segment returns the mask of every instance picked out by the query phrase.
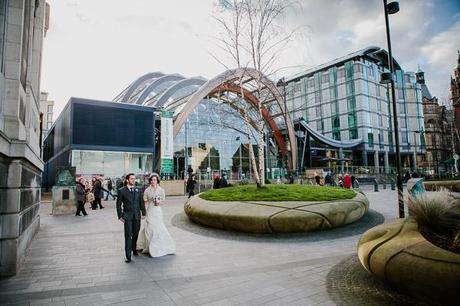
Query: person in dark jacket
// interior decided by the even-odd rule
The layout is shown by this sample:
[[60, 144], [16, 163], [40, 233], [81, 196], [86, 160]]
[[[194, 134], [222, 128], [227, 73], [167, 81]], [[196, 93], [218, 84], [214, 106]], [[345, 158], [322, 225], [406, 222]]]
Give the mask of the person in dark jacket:
[[192, 174], [187, 181], [186, 186], [186, 190], [188, 193], [188, 198], [189, 198], [194, 195], [195, 195], [194, 190], [196, 183], [196, 179], [194, 174]]
[[218, 175], [215, 175], [213, 181], [213, 189], [218, 189], [220, 186], [220, 179]]
[[107, 181], [107, 190], [105, 200], [106, 202], [108, 199], [109, 195], [111, 196], [113, 200], [115, 200], [115, 196], [112, 193], [113, 188], [113, 184], [111, 178], [108, 178]]
[[76, 216], [81, 216], [80, 212], [81, 214], [82, 212], [85, 217], [87, 214], [87, 213], [84, 207], [84, 205], [86, 201], [86, 193], [85, 189], [84, 180], [83, 178], [80, 178], [76, 184], [77, 200], [78, 205], [77, 207]]
[[188, 177], [192, 177], [191, 176], [193, 173], [193, 167], [192, 169], [191, 165], [188, 165], [187, 171]]
[[98, 204], [99, 206], [99, 208], [102, 209], [105, 207], [101, 205], [101, 200], [103, 197], [104, 191], [108, 191], [107, 190], [103, 188], [100, 179], [93, 177], [93, 191], [95, 199], [93, 202], [92, 208], [93, 210], [97, 209]]
[[328, 186], [333, 186], [333, 180], [331, 175], [328, 171], [325, 177], [325, 185]]

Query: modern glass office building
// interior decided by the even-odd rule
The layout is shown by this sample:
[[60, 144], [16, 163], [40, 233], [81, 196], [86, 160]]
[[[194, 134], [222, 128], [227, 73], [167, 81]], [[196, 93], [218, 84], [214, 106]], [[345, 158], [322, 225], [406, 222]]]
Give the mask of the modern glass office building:
[[114, 178], [132, 172], [136, 174], [143, 174], [152, 172], [154, 167], [155, 141], [155, 109], [136, 105], [123, 104], [75, 98], [72, 97], [46, 136], [44, 143], [43, 159], [46, 163], [43, 175], [43, 187], [53, 186], [57, 167], [62, 166], [75, 166], [77, 175], [90, 177], [96, 175]]
[[[342, 160], [358, 166], [369, 166], [386, 173], [395, 162], [392, 109], [389, 86], [380, 84], [380, 74], [384, 71], [388, 71], [388, 55], [386, 51], [377, 47], [369, 47], [306, 71], [287, 79], [285, 83], [287, 106], [293, 122], [305, 122], [312, 128], [327, 138], [335, 140], [337, 145], [327, 145], [318, 140], [309, 142], [309, 151], [298, 159], [304, 158], [306, 166], [319, 165]], [[416, 81], [416, 74], [404, 72], [395, 60], [396, 71], [396, 93], [399, 128], [399, 136], [403, 166], [411, 167], [415, 161], [415, 154], [424, 154], [424, 126], [421, 87]], [[342, 144], [354, 142], [354, 146], [343, 147]], [[338, 153], [342, 149], [342, 156]]]

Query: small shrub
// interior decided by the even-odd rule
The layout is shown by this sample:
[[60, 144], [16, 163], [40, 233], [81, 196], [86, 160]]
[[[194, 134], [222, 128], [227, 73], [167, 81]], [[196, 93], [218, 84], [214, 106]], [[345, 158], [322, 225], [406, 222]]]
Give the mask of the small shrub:
[[250, 182], [246, 179], [244, 179], [240, 181], [239, 184], [240, 185], [248, 185], [249, 183]]
[[420, 232], [431, 242], [441, 247], [452, 250], [456, 252], [460, 252], [460, 202], [452, 197], [446, 190], [438, 192], [424, 193], [414, 197], [410, 196], [408, 203], [410, 215], [414, 217], [418, 224]]

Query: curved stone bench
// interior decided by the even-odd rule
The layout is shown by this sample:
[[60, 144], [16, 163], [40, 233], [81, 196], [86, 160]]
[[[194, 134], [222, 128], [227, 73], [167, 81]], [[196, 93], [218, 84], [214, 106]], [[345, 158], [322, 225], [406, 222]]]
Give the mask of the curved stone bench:
[[396, 221], [392, 223], [380, 225], [365, 232], [358, 243], [358, 256], [361, 263], [368, 271], [387, 282], [400, 291], [420, 299], [427, 299], [435, 303], [450, 304], [458, 304], [460, 297], [460, 255], [440, 248], [430, 243], [420, 234], [415, 219], [408, 218]]
[[274, 233], [307, 232], [328, 229], [351, 223], [361, 218], [367, 211], [369, 207], [368, 199], [359, 192], [354, 198], [334, 201], [309, 202], [305, 201], [273, 202], [258, 201], [244, 202], [237, 201], [221, 202], [204, 200], [197, 196], [190, 198], [184, 205], [185, 212], [191, 221], [210, 227], [221, 229], [255, 233]]
[[450, 191], [455, 192], [460, 192], [460, 180], [451, 180], [447, 181], [427, 181], [423, 182], [425, 189], [429, 191], [438, 191], [442, 188], [444, 188]]

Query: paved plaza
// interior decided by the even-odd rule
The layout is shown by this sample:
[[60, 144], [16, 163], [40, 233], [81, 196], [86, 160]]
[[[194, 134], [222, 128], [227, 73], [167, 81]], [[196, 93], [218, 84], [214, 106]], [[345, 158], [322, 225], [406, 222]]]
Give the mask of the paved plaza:
[[360, 235], [369, 228], [383, 222], [396, 218], [398, 214], [396, 192], [389, 189], [376, 192], [366, 187], [365, 192], [370, 201], [370, 211], [364, 218], [353, 224], [344, 227], [322, 232], [282, 235], [252, 235], [205, 228], [189, 222], [183, 211], [184, 197], [169, 197], [164, 207], [165, 223], [176, 242], [177, 254], [155, 259], [143, 255], [135, 257], [128, 265], [124, 261], [123, 225], [117, 220], [113, 201], [103, 202], [106, 208], [102, 210], [89, 210], [89, 216], [83, 217], [50, 215], [50, 202], [43, 202], [41, 206], [41, 228], [31, 246], [23, 268], [17, 276], [0, 280], [0, 304], [27, 305], [259, 305], [388, 305], [414, 304], [409, 298], [398, 295], [364, 270], [357, 261], [356, 246]]

